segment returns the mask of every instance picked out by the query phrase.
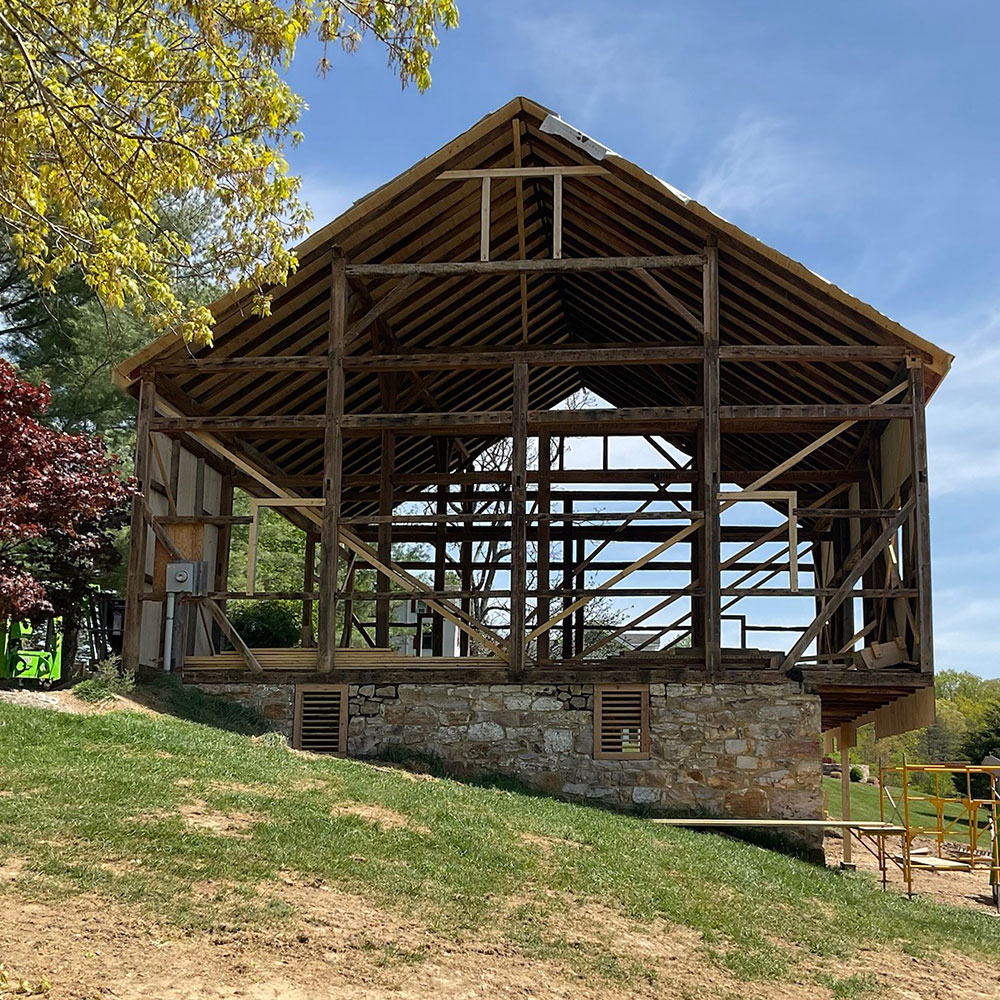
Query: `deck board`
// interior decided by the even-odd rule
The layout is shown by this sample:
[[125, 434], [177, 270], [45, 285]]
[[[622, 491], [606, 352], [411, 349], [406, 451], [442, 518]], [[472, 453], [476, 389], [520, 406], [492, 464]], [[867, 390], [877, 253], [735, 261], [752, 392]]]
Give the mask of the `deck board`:
[[[492, 668], [505, 666], [502, 662], [493, 657], [425, 657], [405, 656], [388, 649], [347, 649], [337, 649], [335, 656], [335, 666], [344, 668], [426, 670]], [[317, 669], [317, 650], [313, 648], [256, 648], [252, 650], [265, 670], [313, 671]], [[223, 670], [228, 671], [245, 669], [245, 665], [238, 652], [229, 651], [207, 656], [186, 656], [183, 665], [185, 670]]]

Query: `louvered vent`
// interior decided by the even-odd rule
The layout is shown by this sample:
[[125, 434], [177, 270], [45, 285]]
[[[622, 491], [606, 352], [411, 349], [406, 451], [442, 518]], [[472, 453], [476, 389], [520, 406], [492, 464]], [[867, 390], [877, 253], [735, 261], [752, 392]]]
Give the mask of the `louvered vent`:
[[596, 758], [631, 759], [648, 759], [648, 685], [598, 686], [595, 690], [595, 713], [594, 754]]
[[345, 685], [298, 685], [296, 689], [296, 708], [293, 744], [300, 749], [320, 753], [342, 754], [346, 752], [347, 720], [347, 689]]

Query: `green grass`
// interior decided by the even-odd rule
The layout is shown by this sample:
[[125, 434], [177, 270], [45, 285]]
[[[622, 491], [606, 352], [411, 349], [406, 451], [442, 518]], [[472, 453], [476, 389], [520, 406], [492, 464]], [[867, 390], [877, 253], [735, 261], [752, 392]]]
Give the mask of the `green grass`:
[[[516, 790], [508, 783], [429, 780], [352, 760], [309, 758], [293, 754], [269, 739], [167, 717], [127, 712], [77, 716], [0, 704], [0, 786], [17, 794], [0, 799], [0, 859], [27, 858], [18, 890], [54, 900], [83, 891], [140, 907], [184, 929], [266, 927], [288, 921], [292, 910], [276, 893], [278, 873], [294, 872], [422, 920], [440, 936], [480, 933], [512, 943], [525, 955], [554, 958], [613, 982], [656, 973], [623, 957], [611, 942], [582, 950], [564, 936], [579, 903], [599, 903], [642, 925], [658, 917], [700, 931], [705, 956], [742, 979], [785, 979], [805, 960], [813, 974], [833, 975], [857, 949], [881, 947], [932, 954], [948, 949], [989, 959], [1000, 953], [1000, 923], [989, 916], [880, 893], [867, 875], [835, 872], [729, 838], [674, 828]], [[196, 800], [221, 813], [242, 813], [252, 820], [239, 838], [188, 825], [176, 809]], [[334, 806], [338, 802], [383, 807], [410, 817], [410, 825], [389, 830]], [[252, 730], [253, 719], [234, 720], [219, 704], [186, 692], [188, 713]], [[870, 984], [858, 978], [833, 981], [836, 997], [864, 996]], [[420, 954], [385, 954], [386, 963], [420, 961]]]
[[[861, 821], [880, 821], [879, 803], [879, 786], [856, 782], [851, 784], [851, 819]], [[957, 804], [944, 803], [943, 810], [946, 821], [958, 819], [945, 838], [968, 844], [968, 823], [964, 809]], [[934, 827], [937, 822], [934, 804], [930, 802], [915, 800], [911, 797], [910, 812], [910, 824]], [[841, 818], [841, 789], [840, 780], [836, 778], [823, 778], [827, 802], [827, 808], [833, 818]], [[902, 789], [889, 788], [890, 793], [902, 816]], [[885, 818], [887, 822], [900, 822], [887, 801]], [[986, 826], [985, 814], [980, 821], [981, 828]], [[913, 795], [925, 794], [914, 789]]]

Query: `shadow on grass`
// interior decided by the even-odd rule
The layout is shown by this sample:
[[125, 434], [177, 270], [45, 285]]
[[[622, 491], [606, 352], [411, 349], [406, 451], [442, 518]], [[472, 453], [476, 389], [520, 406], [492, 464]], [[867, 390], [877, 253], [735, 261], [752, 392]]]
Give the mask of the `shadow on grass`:
[[[630, 815], [643, 819], [666, 818], [690, 819], [713, 818], [707, 812], [690, 809], [654, 809], [644, 806], [627, 809], [602, 803], [550, 794], [531, 787], [515, 777], [499, 774], [471, 774], [432, 755], [398, 745], [389, 745], [382, 754], [367, 760], [393, 766], [406, 771], [421, 773], [452, 780], [474, 787], [495, 789], [535, 798], [572, 801], [587, 808], [613, 813]], [[768, 829], [755, 829], [749, 826], [730, 828], [689, 828], [701, 834], [726, 837], [809, 862], [820, 867], [826, 867], [825, 856], [822, 847], [806, 839]]]
[[168, 674], [159, 674], [139, 680], [132, 695], [135, 700], [157, 711], [188, 721], [246, 735], [261, 735], [274, 728], [262, 716], [250, 708], [219, 696], [210, 695], [190, 686], [184, 686], [178, 677]]

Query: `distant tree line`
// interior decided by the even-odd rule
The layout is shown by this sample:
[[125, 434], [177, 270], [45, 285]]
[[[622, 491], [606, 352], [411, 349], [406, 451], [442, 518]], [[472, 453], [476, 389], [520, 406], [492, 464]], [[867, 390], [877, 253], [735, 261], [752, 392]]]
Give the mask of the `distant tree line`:
[[902, 765], [904, 759], [910, 763], [965, 762], [980, 764], [987, 755], [1000, 756], [1000, 678], [983, 678], [970, 672], [946, 669], [937, 673], [935, 680], [937, 719], [933, 726], [911, 732], [876, 740], [873, 725], [862, 727], [858, 732], [858, 746], [851, 752], [852, 762], [870, 765], [874, 773], [881, 767]]

